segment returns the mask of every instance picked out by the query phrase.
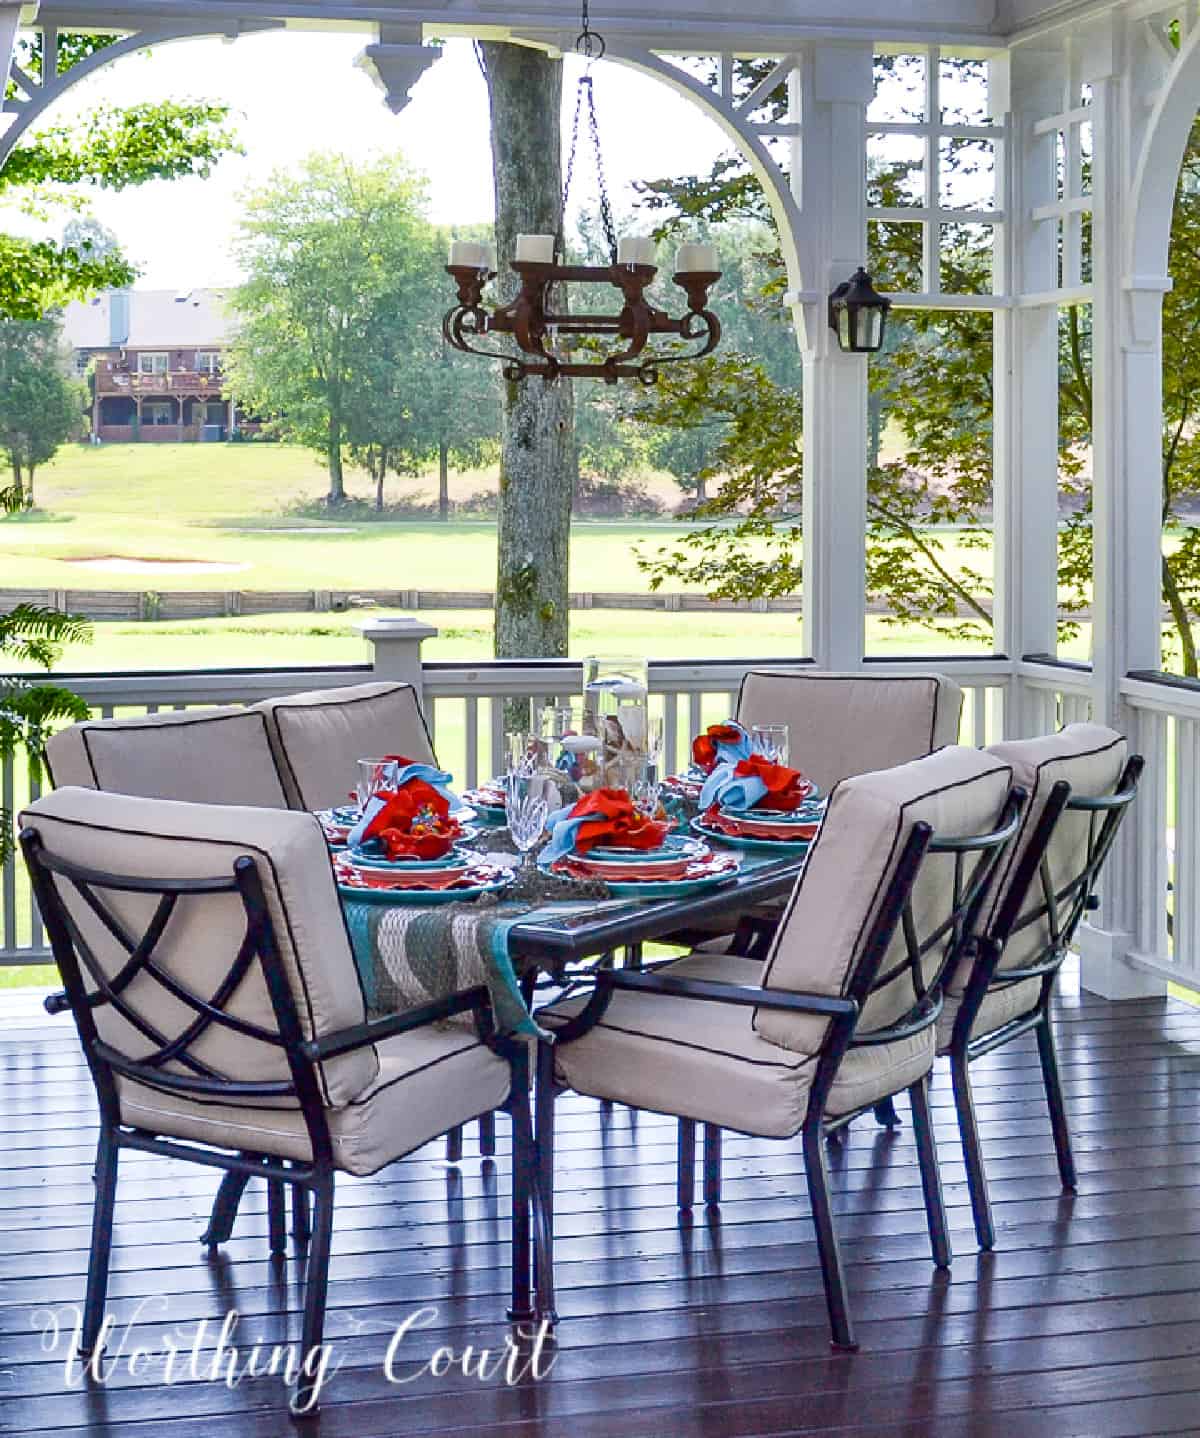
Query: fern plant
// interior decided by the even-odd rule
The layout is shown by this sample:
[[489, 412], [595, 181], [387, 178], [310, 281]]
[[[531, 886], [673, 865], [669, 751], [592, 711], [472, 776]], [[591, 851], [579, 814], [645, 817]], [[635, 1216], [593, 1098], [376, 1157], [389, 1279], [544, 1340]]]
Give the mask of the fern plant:
[[[85, 701], [65, 687], [14, 675], [0, 676], [0, 764], [24, 751], [32, 780], [40, 780], [44, 759], [46, 739], [56, 721], [85, 719], [90, 711]], [[21, 604], [0, 616], [0, 668], [7, 660], [34, 664], [47, 671], [52, 669], [66, 643], [91, 639], [91, 627], [88, 620], [39, 605]], [[14, 847], [13, 815], [0, 806], [0, 864], [9, 857]]]

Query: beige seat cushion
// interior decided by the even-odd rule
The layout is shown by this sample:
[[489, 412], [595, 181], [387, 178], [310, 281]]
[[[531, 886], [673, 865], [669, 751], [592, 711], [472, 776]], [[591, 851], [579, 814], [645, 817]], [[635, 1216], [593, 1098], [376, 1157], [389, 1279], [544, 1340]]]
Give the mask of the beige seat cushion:
[[[751, 1008], [640, 992], [616, 992], [602, 1021], [584, 1037], [554, 1048], [558, 1079], [579, 1092], [762, 1136], [783, 1137], [795, 1134], [803, 1124], [817, 1060], [783, 1049], [754, 1032]], [[842, 1063], [826, 1109], [830, 1116], [848, 1112], [907, 1087], [930, 1070], [935, 1055], [931, 1030], [913, 1040], [849, 1050]], [[758, 967], [736, 957], [694, 954], [658, 970], [670, 976], [742, 984], [753, 983]], [[552, 1029], [583, 1008], [586, 996], [558, 1003], [539, 1011], [539, 1019]]]
[[[991, 989], [985, 998], [971, 1032], [974, 1039], [993, 1032], [1006, 1024], [1031, 1012], [1037, 1003], [1041, 988], [1041, 979], [1033, 978]], [[937, 1024], [938, 1053], [946, 1052], [950, 1044], [957, 1015], [962, 1003], [963, 989], [961, 985], [945, 993], [943, 1009]]]
[[[821, 828], [787, 907], [763, 973], [764, 987], [828, 994], [843, 994], [877, 917], [884, 896], [915, 823], [925, 822], [942, 838], [982, 835], [997, 827], [1010, 787], [1011, 769], [997, 758], [975, 749], [955, 746], [883, 772], [849, 778], [835, 787]], [[928, 854], [922, 866], [911, 899], [917, 934], [925, 938], [951, 914], [955, 859], [949, 854]], [[764, 1010], [755, 1011], [754, 1026], [763, 1037], [803, 1054], [817, 1053], [825, 1036], [825, 1020]], [[869, 996], [859, 1020], [860, 1032], [882, 1028], [902, 1017], [918, 999], [908, 970]], [[899, 927], [878, 971], [882, 978], [906, 956]], [[933, 981], [942, 960], [941, 947], [931, 950], [924, 962], [926, 984]]]
[[[1010, 741], [990, 746], [987, 751], [1012, 767], [1015, 783], [1025, 788], [1029, 796], [1018, 837], [1008, 857], [987, 917], [997, 912], [1027, 848], [1054, 785], [1064, 779], [1071, 787], [1072, 797], [1098, 798], [1114, 793], [1127, 760], [1128, 746], [1123, 736], [1104, 725], [1077, 722], [1051, 735], [1020, 741]], [[1090, 820], [1089, 814], [1065, 811], [1056, 826], [1046, 856], [1055, 892], [1080, 873], [1086, 860]], [[1019, 968], [1036, 959], [1051, 941], [1048, 922], [1041, 920], [1015, 930], [1001, 958], [999, 969]], [[1021, 917], [1034, 912], [1044, 899], [1042, 883], [1036, 877], [1021, 911]]]
[[[49, 854], [110, 874], [161, 879], [229, 877], [239, 856], [249, 856], [256, 866], [305, 1036], [318, 1036], [364, 1022], [365, 1006], [321, 828], [311, 815], [282, 810], [178, 803], [66, 787], [40, 799], [23, 811], [19, 823], [37, 830]], [[169, 973], [207, 999], [223, 980], [246, 932], [245, 912], [238, 894], [206, 894], [180, 898], [154, 952]], [[291, 1077], [281, 1050], [269, 1043], [225, 1029], [210, 1028], [193, 1046], [193, 1056], [228, 1077], [257, 1082]], [[190, 1023], [195, 1013], [144, 972], [124, 991], [131, 1005], [162, 1034], [173, 1037]], [[326, 1101], [335, 1107], [347, 1104], [375, 1082], [380, 1064], [371, 1048], [327, 1061], [320, 1068]], [[69, 885], [59, 888], [81, 932], [109, 976], [125, 964], [126, 952]], [[260, 965], [253, 964], [227, 1007], [230, 1013], [273, 1032], [277, 1026]], [[131, 1058], [140, 1060], [159, 1046], [106, 1004], [94, 1010], [101, 1037]], [[144, 934], [158, 900], [157, 896], [101, 889], [99, 896], [135, 939]]]
[[413, 686], [404, 683], [378, 682], [343, 688], [314, 691], [263, 701], [254, 707], [266, 718], [268, 734], [289, 805], [314, 811], [345, 803], [357, 780], [356, 760], [396, 753], [425, 763], [436, 763], [432, 744]]
[[[378, 1044], [379, 1073], [371, 1084], [343, 1108], [327, 1111], [336, 1165], [354, 1175], [368, 1175], [455, 1126], [500, 1106], [508, 1097], [511, 1073], [508, 1063], [474, 1038], [457, 1029], [422, 1028]], [[122, 1084], [122, 1120], [162, 1135], [302, 1160], [311, 1158], [307, 1129], [300, 1111], [200, 1103], [134, 1084]]]
[[196, 803], [231, 804], [280, 809], [288, 807], [269, 742], [264, 717], [249, 708], [232, 706], [80, 722], [52, 736], [47, 744], [47, 766], [56, 787], [77, 786], [136, 796]]
[[[1070, 784], [1073, 796], [1098, 797], [1114, 792], [1127, 758], [1127, 743], [1119, 733], [1101, 725], [1079, 722], [1050, 735], [992, 745], [986, 751], [1012, 767], [1014, 783], [1026, 789], [1028, 797], [1016, 839], [1007, 856], [980, 922], [985, 926], [993, 922], [1006, 897], [1032, 839], [1054, 785], [1063, 780]], [[1046, 856], [1056, 893], [1080, 872], [1087, 856], [1089, 815], [1065, 811], [1056, 825]], [[1040, 996], [1040, 980], [1034, 979], [992, 991], [985, 1000], [970, 1033], [978, 1038], [1031, 1010]], [[1042, 958], [1051, 942], [1049, 923], [1044, 917], [1015, 929], [1001, 956], [997, 972], [1021, 968]], [[939, 1047], [945, 1050], [951, 1039], [954, 1019], [971, 972], [965, 964], [948, 978], [946, 1008], [939, 1023]], [[1020, 915], [1032, 915], [1045, 900], [1041, 879], [1036, 875]], [[1059, 917], [1065, 920], [1068, 905], [1064, 904]]]
[[951, 678], [931, 673], [897, 677], [809, 670], [792, 671], [750, 671], [743, 677], [736, 716], [743, 725], [775, 722], [788, 724], [790, 761], [828, 793], [836, 783], [850, 776], [891, 768], [958, 741], [963, 692]]

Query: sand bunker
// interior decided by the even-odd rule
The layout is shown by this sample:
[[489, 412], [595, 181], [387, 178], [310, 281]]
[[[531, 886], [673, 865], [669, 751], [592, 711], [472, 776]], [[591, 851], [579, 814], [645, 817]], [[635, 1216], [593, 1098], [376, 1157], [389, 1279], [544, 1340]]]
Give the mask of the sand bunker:
[[247, 563], [189, 560], [149, 559], [110, 556], [67, 560], [67, 562], [82, 568], [100, 572], [119, 574], [155, 574], [162, 575], [181, 574], [230, 573], [242, 571], [251, 567]]

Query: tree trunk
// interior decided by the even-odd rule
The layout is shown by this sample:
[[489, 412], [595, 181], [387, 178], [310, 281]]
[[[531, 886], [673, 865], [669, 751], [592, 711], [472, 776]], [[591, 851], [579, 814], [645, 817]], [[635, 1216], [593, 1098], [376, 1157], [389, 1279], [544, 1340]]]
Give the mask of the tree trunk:
[[[497, 657], [565, 657], [568, 644], [568, 573], [571, 505], [577, 471], [572, 387], [569, 381], [532, 378], [505, 385], [498, 513], [498, 562], [496, 592], [495, 653]], [[490, 97], [497, 250], [504, 301], [516, 292], [509, 266], [518, 233], [557, 234], [561, 227], [561, 63], [530, 47], [483, 41], [482, 46]], [[565, 297], [556, 298], [556, 307], [565, 309]]]
[[384, 509], [384, 496], [385, 468], [382, 458], [378, 464], [376, 475], [376, 486], [375, 509], [377, 513], [382, 513]]
[[331, 507], [345, 503], [345, 495], [343, 471], [341, 423], [339, 418], [331, 416], [329, 426], [328, 463], [330, 486], [327, 503]]
[[34, 465], [28, 464], [26, 468], [25, 481], [25, 488], [23, 504], [26, 509], [32, 509], [34, 506]]
[[444, 436], [439, 443], [439, 472], [438, 517], [441, 522], [447, 522], [449, 514], [449, 501], [448, 488], [449, 468], [448, 441]]

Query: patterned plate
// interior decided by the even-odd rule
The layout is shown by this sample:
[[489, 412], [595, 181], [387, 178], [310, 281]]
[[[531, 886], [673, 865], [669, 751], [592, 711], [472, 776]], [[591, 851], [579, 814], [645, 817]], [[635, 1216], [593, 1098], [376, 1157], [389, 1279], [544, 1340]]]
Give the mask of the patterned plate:
[[[660, 880], [648, 879], [604, 880], [614, 897], [653, 898], [681, 897], [730, 880], [736, 876], [741, 866], [734, 856], [710, 853], [706, 859], [690, 864], [682, 877]], [[582, 875], [572, 872], [574, 866], [569, 858], [549, 864], [539, 860], [539, 868], [560, 877], [599, 877], [599, 875]]]
[[494, 877], [475, 883], [467, 883], [455, 888], [437, 889], [414, 887], [368, 888], [338, 883], [337, 888], [343, 899], [374, 904], [430, 905], [469, 901], [483, 895], [502, 891], [513, 883], [515, 877], [510, 871], [497, 870]]
[[777, 838], [753, 837], [747, 834], [730, 834], [708, 825], [700, 818], [692, 819], [691, 828], [705, 838], [730, 846], [789, 854], [803, 853], [810, 847], [811, 839], [807, 838], [793, 840]]

